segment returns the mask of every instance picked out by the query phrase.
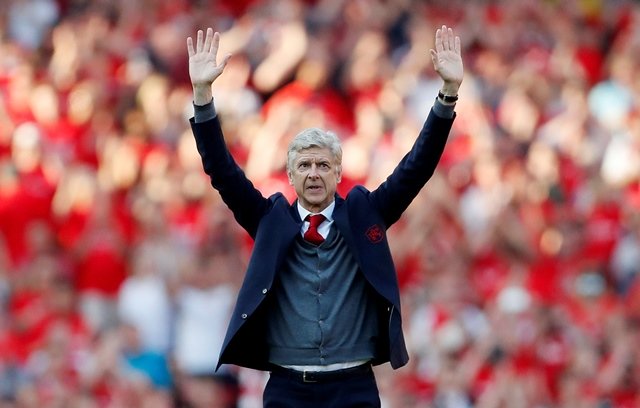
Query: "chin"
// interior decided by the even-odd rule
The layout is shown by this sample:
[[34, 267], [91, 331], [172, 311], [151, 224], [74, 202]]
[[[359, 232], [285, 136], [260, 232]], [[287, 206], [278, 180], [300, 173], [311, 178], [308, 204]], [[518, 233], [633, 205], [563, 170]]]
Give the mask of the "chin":
[[321, 207], [325, 206], [326, 201], [324, 200], [307, 200], [307, 202], [310, 206], [317, 207]]

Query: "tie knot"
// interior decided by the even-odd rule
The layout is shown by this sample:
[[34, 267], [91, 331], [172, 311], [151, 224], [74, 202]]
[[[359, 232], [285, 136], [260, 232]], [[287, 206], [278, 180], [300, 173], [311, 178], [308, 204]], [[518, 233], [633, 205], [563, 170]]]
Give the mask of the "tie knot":
[[310, 224], [310, 228], [317, 228], [326, 218], [324, 215], [320, 214], [311, 214], [306, 217]]
[[304, 233], [304, 239], [316, 245], [320, 245], [324, 241], [324, 237], [318, 232], [317, 227], [325, 220], [325, 216], [321, 214], [317, 214], [313, 215], [310, 214], [305, 218], [310, 222], [308, 230]]

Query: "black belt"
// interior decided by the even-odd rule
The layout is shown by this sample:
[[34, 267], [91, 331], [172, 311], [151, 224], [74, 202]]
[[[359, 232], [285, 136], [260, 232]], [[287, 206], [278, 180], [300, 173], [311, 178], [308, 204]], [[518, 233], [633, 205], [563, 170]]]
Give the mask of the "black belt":
[[275, 365], [272, 368], [271, 373], [291, 379], [306, 383], [314, 383], [327, 382], [345, 379], [367, 374], [372, 372], [372, 365], [368, 363], [349, 368], [330, 371], [300, 371]]

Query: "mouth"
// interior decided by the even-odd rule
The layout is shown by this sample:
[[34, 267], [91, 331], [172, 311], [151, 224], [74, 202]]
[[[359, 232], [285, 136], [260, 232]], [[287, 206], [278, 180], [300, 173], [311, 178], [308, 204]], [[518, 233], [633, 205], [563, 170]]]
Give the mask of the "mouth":
[[307, 190], [313, 192], [317, 192], [322, 190], [322, 186], [318, 185], [311, 185], [306, 187]]

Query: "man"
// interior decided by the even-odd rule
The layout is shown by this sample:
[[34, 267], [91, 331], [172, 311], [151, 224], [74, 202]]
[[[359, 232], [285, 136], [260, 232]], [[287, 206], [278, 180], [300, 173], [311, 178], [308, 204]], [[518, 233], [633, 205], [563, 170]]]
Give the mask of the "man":
[[195, 47], [192, 38], [188, 37], [189, 70], [193, 88], [195, 114], [191, 124], [204, 169], [239, 223], [254, 240], [254, 248], [217, 364], [232, 364], [271, 372], [263, 397], [264, 407], [380, 407], [380, 398], [371, 366], [389, 362], [394, 369], [406, 365], [408, 357], [401, 326], [400, 299], [396, 275], [385, 231], [395, 223], [434, 172], [442, 153], [455, 116], [454, 107], [463, 75], [460, 40], [449, 27], [443, 26], [436, 31], [435, 48], [430, 51], [435, 70], [443, 81], [440, 92], [414, 145], [386, 181], [371, 192], [359, 185], [344, 198], [335, 193], [340, 180], [342, 154], [338, 138], [332, 133], [317, 129], [305, 129], [290, 143], [287, 160], [287, 173], [298, 199], [291, 205], [280, 192], [266, 199], [246, 177], [227, 150], [213, 104], [211, 84], [223, 71], [230, 56], [218, 61], [219, 34], [209, 28], [206, 33], [198, 31]]

